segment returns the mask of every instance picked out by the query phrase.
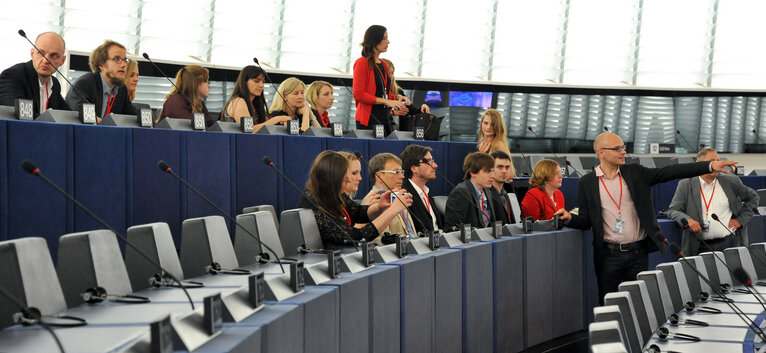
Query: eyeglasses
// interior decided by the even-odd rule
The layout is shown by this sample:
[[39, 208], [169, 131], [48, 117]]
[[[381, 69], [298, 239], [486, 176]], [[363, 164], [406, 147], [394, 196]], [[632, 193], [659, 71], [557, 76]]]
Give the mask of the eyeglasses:
[[600, 149], [605, 150], [610, 150], [618, 152], [623, 151], [623, 150], [626, 151], [626, 146], [624, 145], [616, 147], [604, 147]]
[[110, 60], [118, 64], [125, 63], [127, 64], [130, 63], [131, 59], [127, 58], [114, 57], [112, 58], [107, 59]]
[[398, 175], [399, 174], [403, 175], [405, 171], [403, 170], [382, 170], [378, 172], [381, 173], [386, 173]]
[[434, 162], [434, 158], [422, 158], [420, 162], [422, 163], [433, 164]]

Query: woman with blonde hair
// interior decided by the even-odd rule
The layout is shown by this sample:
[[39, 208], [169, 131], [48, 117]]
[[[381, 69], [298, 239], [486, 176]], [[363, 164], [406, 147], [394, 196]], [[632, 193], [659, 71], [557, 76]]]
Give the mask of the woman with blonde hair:
[[137, 84], [139, 80], [139, 72], [137, 62], [136, 60], [131, 60], [126, 67], [124, 76], [123, 81], [127, 91], [129, 97], [131, 102], [133, 102], [136, 96]]
[[561, 186], [563, 178], [560, 165], [555, 161], [548, 159], [542, 159], [535, 164], [533, 174], [529, 181], [530, 187], [521, 203], [521, 217], [531, 217], [534, 221], [552, 219], [556, 214], [569, 213], [564, 209], [565, 203], [563, 194], [559, 189]]
[[[512, 155], [507, 144], [506, 131], [504, 120], [500, 112], [494, 109], [488, 109], [482, 116], [479, 127], [477, 148], [479, 152], [490, 154], [496, 151], [501, 151], [507, 154], [512, 159]], [[515, 176], [515, 170], [512, 162], [508, 179], [513, 179]]]
[[305, 84], [300, 80], [294, 77], [290, 77], [281, 83], [278, 89], [279, 94], [274, 96], [269, 112], [272, 117], [285, 116], [289, 116], [291, 119], [300, 121], [300, 131], [306, 131], [310, 126], [319, 127], [316, 117], [311, 112], [310, 107], [305, 101]]
[[163, 105], [160, 121], [166, 117], [182, 119], [191, 119], [194, 113], [204, 113], [205, 116], [206, 126], [210, 126], [217, 120], [210, 115], [203, 99], [208, 97], [210, 87], [208, 70], [201, 66], [197, 65], [189, 65], [178, 71], [175, 81], [175, 85], [168, 94]]
[[306, 99], [312, 107], [312, 112], [318, 119], [320, 126], [325, 128], [329, 127], [330, 123], [328, 110], [332, 107], [334, 100], [333, 91], [333, 87], [329, 82], [323, 81], [315, 81], [311, 83], [306, 91]]

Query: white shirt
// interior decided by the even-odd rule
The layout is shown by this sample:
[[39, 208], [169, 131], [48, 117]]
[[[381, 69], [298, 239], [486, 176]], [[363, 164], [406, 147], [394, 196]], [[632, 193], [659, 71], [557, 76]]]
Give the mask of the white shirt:
[[430, 213], [433, 224], [433, 229], [438, 230], [439, 228], [436, 221], [436, 216], [434, 212], [434, 206], [430, 204], [427, 194], [429, 193], [429, 189], [426, 185], [424, 191], [416, 184], [410, 179], [409, 181], [413, 186], [421, 200], [426, 206]]
[[[727, 196], [716, 179], [708, 185], [701, 177], [698, 177], [701, 187], [700, 204], [703, 219], [699, 221], [701, 225], [706, 218], [710, 225], [709, 231], [703, 231], [702, 235], [703, 239], [708, 240], [722, 238], [729, 235], [729, 231], [717, 221], [714, 220], [711, 215], [715, 213], [723, 224], [728, 226], [732, 214]], [[706, 213], [706, 203], [709, 203], [709, 209]]]
[[40, 113], [43, 113], [45, 111], [48, 104], [49, 98], [52, 94], [52, 90], [53, 84], [52, 78], [49, 78], [49, 82], [46, 86], [38, 77], [40, 96]]

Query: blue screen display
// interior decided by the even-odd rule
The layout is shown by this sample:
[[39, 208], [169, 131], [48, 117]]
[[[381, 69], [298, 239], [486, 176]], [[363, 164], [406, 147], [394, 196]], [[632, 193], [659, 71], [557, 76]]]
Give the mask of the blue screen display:
[[449, 96], [449, 105], [452, 106], [478, 107], [487, 108], [491, 107], [492, 104], [493, 92], [478, 92], [456, 91], [450, 91]]

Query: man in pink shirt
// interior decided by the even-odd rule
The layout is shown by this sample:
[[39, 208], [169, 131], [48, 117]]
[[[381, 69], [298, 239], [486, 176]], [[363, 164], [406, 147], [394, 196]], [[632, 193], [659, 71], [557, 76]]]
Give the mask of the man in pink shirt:
[[612, 133], [602, 133], [594, 140], [594, 150], [600, 162], [594, 173], [587, 174], [581, 178], [578, 185], [579, 195], [579, 215], [570, 215], [560, 210], [557, 214], [571, 227], [585, 230], [592, 228], [595, 270], [599, 289], [599, 301], [603, 303], [604, 294], [617, 291], [618, 285], [624, 281], [635, 280], [638, 273], [648, 269], [648, 254], [659, 249], [664, 252], [664, 244], [657, 236], [660, 232], [651, 194], [651, 187], [659, 183], [706, 174], [714, 171], [729, 173], [723, 167], [736, 165], [736, 161], [715, 161], [673, 165], [662, 168], [647, 168], [637, 164], [625, 164], [626, 149], [621, 137]]

